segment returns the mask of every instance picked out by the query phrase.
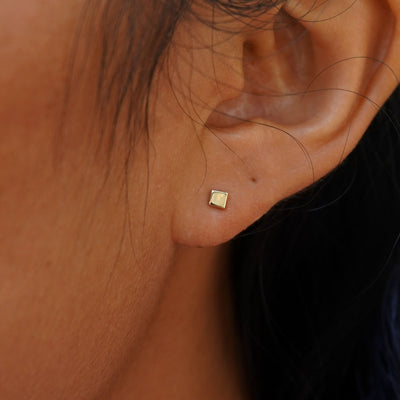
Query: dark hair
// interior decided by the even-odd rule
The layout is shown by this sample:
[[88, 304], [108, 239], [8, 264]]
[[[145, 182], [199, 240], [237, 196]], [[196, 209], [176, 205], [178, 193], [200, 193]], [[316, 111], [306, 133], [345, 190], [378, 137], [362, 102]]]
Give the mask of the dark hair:
[[[233, 240], [232, 276], [237, 316], [253, 399], [325, 399], [391, 400], [400, 397], [400, 256], [398, 243], [400, 222], [400, 147], [398, 118], [400, 95], [398, 90], [381, 110], [357, 147], [332, 173], [306, 190], [278, 204], [270, 212]], [[140, 0], [101, 1], [94, 4], [89, 0], [85, 13], [101, 22], [101, 54], [98, 93], [99, 111], [112, 107], [112, 119], [104, 127], [102, 135], [108, 134], [110, 145], [124, 107], [132, 111], [124, 122], [130, 146], [134, 143], [135, 131], [147, 131], [149, 96], [156, 69], [163, 61], [177, 25], [183, 16], [194, 16], [191, 0], [166, 0], [148, 1], [149, 9]], [[268, 0], [203, 0], [208, 4], [236, 17], [255, 18], [283, 1]]]
[[398, 244], [400, 228], [400, 141], [396, 116], [399, 111], [400, 91], [396, 91], [380, 112], [355, 150], [337, 169], [308, 190], [281, 203], [234, 240], [234, 281], [239, 322], [255, 399], [342, 399], [387, 400], [400, 399], [400, 248]]

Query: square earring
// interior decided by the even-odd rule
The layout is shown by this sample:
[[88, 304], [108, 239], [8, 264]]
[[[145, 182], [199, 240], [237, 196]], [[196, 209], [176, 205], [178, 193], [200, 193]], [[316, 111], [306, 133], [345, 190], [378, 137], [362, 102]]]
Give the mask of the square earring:
[[226, 207], [228, 197], [228, 193], [226, 192], [215, 190], [211, 190], [211, 193], [209, 203], [210, 206], [222, 209], [225, 209]]

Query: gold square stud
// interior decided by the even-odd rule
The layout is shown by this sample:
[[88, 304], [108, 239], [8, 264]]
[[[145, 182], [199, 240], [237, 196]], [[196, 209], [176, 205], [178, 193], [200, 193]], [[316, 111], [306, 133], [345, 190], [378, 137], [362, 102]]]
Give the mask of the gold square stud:
[[211, 206], [223, 209], [227, 208], [226, 207], [228, 197], [228, 193], [226, 192], [215, 190], [211, 190], [211, 194], [209, 204]]

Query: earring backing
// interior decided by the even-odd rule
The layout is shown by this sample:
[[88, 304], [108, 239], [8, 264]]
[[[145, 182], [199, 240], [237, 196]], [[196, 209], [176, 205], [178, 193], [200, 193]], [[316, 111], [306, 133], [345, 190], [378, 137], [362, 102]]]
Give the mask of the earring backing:
[[215, 190], [211, 190], [211, 193], [209, 203], [210, 206], [222, 209], [225, 209], [226, 207], [228, 197], [228, 193], [226, 192]]

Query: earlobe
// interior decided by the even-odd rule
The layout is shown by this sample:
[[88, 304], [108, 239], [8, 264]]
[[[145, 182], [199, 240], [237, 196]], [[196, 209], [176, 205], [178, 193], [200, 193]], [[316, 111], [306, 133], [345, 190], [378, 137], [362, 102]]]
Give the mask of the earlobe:
[[400, 15], [398, 2], [377, 0], [355, 1], [311, 1], [291, 0], [276, 15], [275, 28], [243, 34], [243, 89], [234, 97], [221, 102], [210, 114], [204, 126], [201, 141], [207, 158], [208, 172], [199, 190], [209, 193], [211, 188], [223, 186], [229, 193], [230, 203], [223, 212], [199, 204], [198, 210], [190, 213], [177, 209], [174, 217], [173, 232], [176, 241], [184, 244], [206, 246], [219, 244], [232, 238], [263, 215], [276, 203], [313, 183], [336, 167], [344, 157], [352, 151], [368, 127], [378, 110], [399, 83], [395, 76], [400, 70], [398, 19]]

